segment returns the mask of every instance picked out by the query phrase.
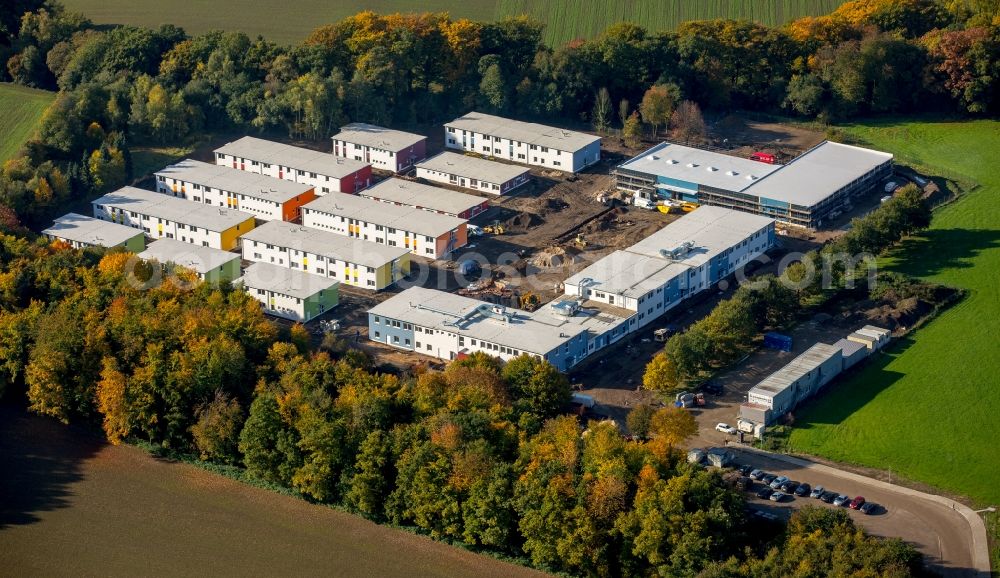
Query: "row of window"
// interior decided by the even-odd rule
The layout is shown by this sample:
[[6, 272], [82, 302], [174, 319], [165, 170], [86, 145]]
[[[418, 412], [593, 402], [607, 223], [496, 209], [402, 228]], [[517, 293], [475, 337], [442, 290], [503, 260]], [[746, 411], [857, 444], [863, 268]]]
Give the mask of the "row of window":
[[[309, 178], [315, 179], [321, 176], [316, 173], [279, 165], [278, 167], [280, 171], [298, 175], [299, 176], [305, 176], [308, 174]], [[264, 163], [253, 160], [249, 160], [250, 165], [255, 167], [260, 166], [264, 169], [270, 169], [272, 165], [268, 163]], [[248, 159], [232, 157], [232, 160], [241, 164], [245, 164]], [[219, 160], [225, 161], [227, 156], [222, 153], [216, 153], [216, 158]], [[331, 177], [326, 175], [322, 175], [327, 183], [331, 181]]]

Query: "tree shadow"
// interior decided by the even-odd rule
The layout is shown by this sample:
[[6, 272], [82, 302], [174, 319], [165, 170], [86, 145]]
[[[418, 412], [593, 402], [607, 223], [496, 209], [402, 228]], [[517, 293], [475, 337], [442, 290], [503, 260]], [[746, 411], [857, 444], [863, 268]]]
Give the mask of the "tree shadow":
[[6, 403], [0, 406], [0, 501], [0, 530], [14, 526], [31, 524], [39, 521], [41, 513], [70, 506], [73, 484], [83, 479], [81, 464], [92, 458], [106, 443], [89, 431], [63, 425], [54, 420], [29, 414], [21, 407]]
[[826, 387], [797, 408], [795, 412], [794, 427], [798, 429], [809, 429], [812, 424], [838, 424], [869, 403], [883, 391], [902, 378], [905, 374], [885, 369], [893, 360], [907, 350], [915, 342], [909, 337], [903, 337], [890, 346], [891, 352], [877, 353], [860, 367], [856, 367], [841, 375]]
[[980, 229], [930, 229], [906, 240], [901, 247], [888, 255], [897, 261], [891, 268], [916, 277], [929, 277], [950, 269], [968, 268], [974, 266], [973, 260], [983, 251], [1000, 248], [1000, 231]]

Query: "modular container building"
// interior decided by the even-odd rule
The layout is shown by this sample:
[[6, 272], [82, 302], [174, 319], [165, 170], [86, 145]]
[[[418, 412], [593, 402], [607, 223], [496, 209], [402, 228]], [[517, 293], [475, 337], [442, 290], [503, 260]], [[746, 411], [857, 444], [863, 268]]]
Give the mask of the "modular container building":
[[395, 172], [404, 172], [412, 168], [415, 163], [426, 158], [426, 136], [363, 123], [352, 123], [344, 126], [338, 134], [332, 137], [333, 145], [333, 153], [336, 157], [369, 163], [379, 169]]
[[208, 283], [217, 283], [225, 281], [233, 281], [240, 276], [240, 271], [241, 260], [238, 254], [208, 247], [194, 245], [173, 239], [164, 238], [151, 243], [138, 257], [147, 261], [156, 261], [168, 269], [170, 265], [180, 266], [195, 273], [199, 279]]
[[582, 170], [600, 160], [601, 138], [590, 134], [532, 123], [519, 121], [477, 112], [472, 112], [445, 124], [445, 147], [451, 149], [456, 149], [515, 162], [574, 173]]
[[94, 217], [140, 229], [154, 239], [167, 238], [228, 251], [236, 247], [238, 237], [255, 226], [255, 218], [252, 214], [228, 208], [215, 207], [133, 187], [124, 187], [92, 201]]
[[347, 285], [376, 291], [387, 288], [406, 276], [410, 267], [410, 252], [406, 249], [357, 239], [301, 225], [283, 222], [268, 222], [241, 237], [243, 258], [248, 261], [269, 263], [338, 280]]
[[261, 303], [266, 313], [294, 321], [307, 322], [336, 306], [339, 299], [339, 282], [328, 278], [266, 263], [253, 263], [244, 271], [243, 276], [235, 282], [243, 286], [245, 291]]
[[110, 248], [123, 247], [128, 251], [136, 253], [142, 251], [145, 247], [145, 234], [131, 227], [75, 213], [69, 213], [56, 219], [52, 225], [41, 233], [51, 240], [64, 242], [77, 249], [92, 247], [99, 247]]
[[396, 178], [388, 178], [359, 193], [359, 196], [400, 206], [412, 207], [440, 214], [466, 219], [470, 219], [489, 209], [489, 201], [482, 197], [453, 191], [412, 181]]
[[316, 198], [313, 185], [293, 182], [268, 176], [207, 163], [191, 159], [186, 159], [155, 172], [157, 191], [196, 202], [248, 212], [261, 220], [277, 220], [294, 221], [300, 218], [300, 207]]
[[371, 165], [356, 159], [339, 158], [331, 154], [247, 136], [214, 150], [216, 164], [293, 182], [312, 185], [317, 196], [332, 192], [353, 193], [369, 186], [371, 179]]
[[[788, 364], [766, 378], [749, 391], [747, 400], [749, 404], [766, 408], [766, 424], [770, 423], [793, 409], [804, 400], [814, 394], [843, 371], [843, 359], [840, 347], [822, 343], [817, 343], [794, 359]], [[749, 415], [741, 414], [742, 418], [754, 421]]]
[[867, 325], [848, 336], [848, 340], [863, 344], [872, 352], [882, 349], [891, 340], [891, 332], [887, 329], [877, 327], [871, 325]]
[[303, 207], [303, 224], [342, 235], [383, 244], [392, 247], [402, 247], [417, 255], [432, 259], [443, 258], [467, 244], [467, 221], [456, 217], [434, 213], [411, 207], [398, 206], [353, 195], [331, 193], [316, 200]]
[[870, 354], [869, 350], [865, 344], [845, 339], [838, 340], [834, 345], [841, 348], [843, 359], [844, 371], [864, 360]]
[[519, 166], [496, 162], [470, 155], [451, 152], [443, 152], [416, 165], [416, 176], [428, 180], [497, 195], [505, 194], [528, 182], [530, 178], [530, 170]]

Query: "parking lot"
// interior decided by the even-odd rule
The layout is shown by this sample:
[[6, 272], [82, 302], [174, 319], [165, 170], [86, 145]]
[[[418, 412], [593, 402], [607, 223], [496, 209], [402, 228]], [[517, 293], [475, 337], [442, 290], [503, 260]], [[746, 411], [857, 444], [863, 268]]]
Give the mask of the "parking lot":
[[[945, 500], [931, 500], [916, 492], [825, 466], [735, 447], [730, 447], [736, 454], [736, 461], [773, 474], [785, 476], [793, 480], [821, 486], [828, 490], [854, 498], [860, 496], [881, 506], [870, 516], [843, 506], [838, 506], [849, 512], [852, 518], [872, 534], [887, 537], [899, 537], [912, 544], [923, 554], [930, 569], [947, 577], [967, 577], [980, 576], [974, 570], [973, 536], [969, 523], [954, 506], [950, 507]], [[796, 509], [809, 505], [830, 508], [838, 507], [810, 497], [790, 497], [779, 503], [757, 497], [756, 492], [765, 486], [760, 482], [755, 482], [747, 492], [747, 501], [750, 509], [785, 519]]]

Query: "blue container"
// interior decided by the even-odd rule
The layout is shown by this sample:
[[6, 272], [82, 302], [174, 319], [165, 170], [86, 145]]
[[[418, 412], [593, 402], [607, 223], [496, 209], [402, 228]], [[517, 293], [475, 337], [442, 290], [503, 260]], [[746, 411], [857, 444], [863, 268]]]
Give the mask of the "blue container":
[[764, 347], [789, 352], [792, 350], [792, 337], [774, 332], [769, 332], [764, 335]]

